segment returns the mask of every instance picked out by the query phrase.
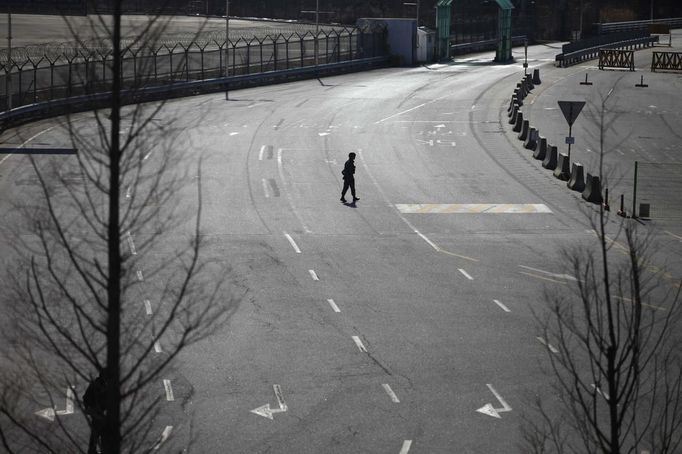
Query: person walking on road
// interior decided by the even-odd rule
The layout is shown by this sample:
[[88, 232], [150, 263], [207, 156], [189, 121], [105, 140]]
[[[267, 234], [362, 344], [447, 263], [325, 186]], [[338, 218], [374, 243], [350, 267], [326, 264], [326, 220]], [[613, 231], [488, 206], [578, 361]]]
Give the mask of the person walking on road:
[[356, 154], [352, 152], [349, 155], [349, 159], [345, 162], [344, 169], [342, 172], [344, 183], [340, 200], [341, 202], [346, 203], [345, 194], [350, 187], [352, 197], [353, 199], [353, 203], [360, 199], [356, 197], [354, 175], [355, 169], [354, 161]]
[[106, 398], [107, 374], [106, 369], [103, 369], [97, 378], [90, 382], [83, 396], [83, 404], [85, 412], [90, 418], [91, 432], [87, 454], [96, 454], [101, 453], [102, 437], [104, 429], [106, 413]]

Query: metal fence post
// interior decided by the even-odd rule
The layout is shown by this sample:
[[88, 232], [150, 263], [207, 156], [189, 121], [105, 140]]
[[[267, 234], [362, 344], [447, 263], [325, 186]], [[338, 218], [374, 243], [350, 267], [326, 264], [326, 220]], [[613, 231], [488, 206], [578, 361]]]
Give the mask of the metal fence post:
[[635, 161], [634, 174], [633, 198], [632, 213], [632, 217], [635, 218], [637, 217], [636, 207], [637, 185], [638, 163], [638, 161]]

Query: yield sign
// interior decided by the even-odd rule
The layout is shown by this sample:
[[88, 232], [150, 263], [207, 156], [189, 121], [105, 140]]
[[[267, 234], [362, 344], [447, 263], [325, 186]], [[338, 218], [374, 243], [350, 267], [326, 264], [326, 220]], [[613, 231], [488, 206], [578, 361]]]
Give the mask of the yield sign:
[[566, 120], [571, 127], [575, 120], [578, 116], [585, 104], [585, 101], [558, 101], [559, 106]]

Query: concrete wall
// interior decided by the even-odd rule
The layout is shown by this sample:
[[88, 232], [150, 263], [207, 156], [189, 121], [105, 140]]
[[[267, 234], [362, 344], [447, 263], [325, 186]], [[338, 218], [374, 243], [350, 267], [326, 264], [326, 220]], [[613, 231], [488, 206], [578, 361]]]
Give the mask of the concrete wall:
[[357, 20], [357, 25], [360, 27], [370, 26], [374, 24], [379, 24], [385, 26], [387, 31], [387, 40], [389, 55], [397, 59], [399, 66], [411, 66], [417, 64], [417, 28], [415, 19], [393, 18], [362, 18]]

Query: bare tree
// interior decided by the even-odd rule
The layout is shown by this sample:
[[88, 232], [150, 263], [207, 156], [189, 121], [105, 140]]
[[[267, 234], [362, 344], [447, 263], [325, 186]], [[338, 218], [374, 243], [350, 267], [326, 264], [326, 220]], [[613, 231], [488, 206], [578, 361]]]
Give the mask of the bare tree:
[[[201, 162], [188, 163], [177, 144], [179, 132], [170, 121], [157, 121], [163, 104], [123, 106], [123, 98], [145, 82], [141, 79], [126, 86], [122, 71], [121, 0], [116, 0], [112, 16], [94, 16], [89, 23], [94, 33], [112, 44], [107, 70], [113, 75], [108, 108], [94, 111], [88, 124], [70, 115], [59, 126], [76, 152], [75, 157], [48, 158], [28, 156], [37, 190], [29, 192], [16, 204], [24, 222], [11, 222], [12, 248], [4, 291], [9, 312], [3, 331], [4, 341], [0, 360], [9, 365], [0, 372], [0, 444], [10, 453], [39, 452], [88, 452], [88, 433], [100, 430], [104, 454], [151, 452], [159, 442], [163, 397], [162, 376], [172, 370], [173, 360], [184, 347], [210, 334], [224, 320], [237, 298], [235, 286], [226, 285], [229, 270], [220, 261], [207, 259], [202, 256], [201, 213]], [[82, 391], [102, 371], [107, 376], [102, 427], [97, 427], [83, 414]], [[151, 16], [132, 41], [152, 47], [168, 25], [159, 16]], [[76, 39], [82, 31], [65, 18]], [[40, 419], [33, 413], [47, 404]], [[151, 73], [151, 69], [138, 68], [137, 74]]]
[[[607, 234], [608, 214], [601, 205], [590, 217], [597, 238], [593, 243], [563, 249], [562, 257], [577, 280], [572, 292], [546, 292], [547, 312], [535, 314], [545, 339], [556, 402], [535, 401], [536, 413], [526, 417], [523, 426], [524, 452], [541, 453], [679, 453], [682, 440], [682, 358], [679, 346], [680, 284], [670, 280], [668, 274], [653, 265], [654, 245], [651, 234], [634, 219], [623, 219], [613, 239]], [[603, 162], [608, 94], [600, 105], [600, 154], [599, 171], [602, 176]]]

